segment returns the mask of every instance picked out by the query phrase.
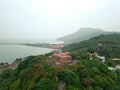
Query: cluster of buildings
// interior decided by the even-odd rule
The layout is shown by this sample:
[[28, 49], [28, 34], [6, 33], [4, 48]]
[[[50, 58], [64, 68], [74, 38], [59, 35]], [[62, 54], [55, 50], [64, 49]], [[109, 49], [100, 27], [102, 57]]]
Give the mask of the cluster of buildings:
[[115, 67], [108, 67], [108, 70], [110, 70], [114, 72], [117, 70], [120, 70], [120, 65], [116, 65]]
[[89, 55], [90, 60], [92, 60], [94, 58], [102, 62], [105, 62], [106, 58], [105, 60], [105, 56], [101, 56], [99, 55], [95, 52], [93, 53], [88, 53]]
[[[74, 62], [72, 58], [72, 57], [69, 52], [61, 52], [59, 49], [58, 51], [54, 51], [54, 55], [53, 53], [51, 57], [52, 62], [54, 59], [54, 65], [63, 65], [75, 63]], [[89, 53], [89, 56], [90, 60], [94, 59], [94, 57], [97, 61], [98, 60], [102, 62], [105, 62], [105, 57], [104, 56], [100, 56], [96, 53]]]
[[[117, 65], [113, 67], [108, 67], [109, 70], [113, 71], [120, 70], [120, 65]], [[110, 60], [115, 61], [120, 61], [120, 58], [113, 58]]]
[[64, 47], [64, 44], [50, 44], [49, 47], [53, 49], [60, 49]]

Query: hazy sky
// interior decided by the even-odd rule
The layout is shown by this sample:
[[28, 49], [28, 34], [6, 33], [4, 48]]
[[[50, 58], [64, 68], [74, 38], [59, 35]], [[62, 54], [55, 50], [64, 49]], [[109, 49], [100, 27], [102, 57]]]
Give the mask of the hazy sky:
[[90, 27], [101, 28], [105, 30], [113, 31], [120, 31], [120, 0], [0, 0], [0, 38], [55, 38], [61, 36], [63, 36], [76, 31], [81, 27]]

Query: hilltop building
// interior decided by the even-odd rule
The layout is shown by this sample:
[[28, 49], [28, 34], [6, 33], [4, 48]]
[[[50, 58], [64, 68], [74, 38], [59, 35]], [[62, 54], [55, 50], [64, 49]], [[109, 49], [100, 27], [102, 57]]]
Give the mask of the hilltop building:
[[71, 63], [72, 62], [72, 58], [69, 54], [69, 52], [59, 52], [61, 53], [56, 53], [52, 55], [52, 58], [56, 60], [56, 64], [59, 65], [60, 64], [64, 64]]
[[88, 53], [90, 60], [92, 60], [94, 58], [102, 62], [105, 62], [106, 58], [105, 60], [105, 56], [100, 56], [95, 52], [93, 53]]

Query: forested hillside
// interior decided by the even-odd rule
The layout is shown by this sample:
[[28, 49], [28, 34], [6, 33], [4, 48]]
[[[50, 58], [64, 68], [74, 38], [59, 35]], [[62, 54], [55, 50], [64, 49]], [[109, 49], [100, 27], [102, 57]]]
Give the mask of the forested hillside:
[[[110, 61], [111, 58], [120, 58], [120, 34], [112, 34], [108, 35], [103, 35], [78, 43], [71, 44], [63, 48], [64, 51], [69, 51], [73, 58], [73, 60], [75, 59], [79, 61], [78, 63], [69, 65], [62, 66], [52, 65], [50, 64], [50, 60], [49, 58], [52, 53], [46, 54], [47, 55], [31, 56], [27, 57], [26, 60], [22, 61], [23, 62], [19, 64], [18, 68], [14, 70], [10, 70], [10, 69], [5, 71], [0, 74], [0, 90], [61, 90], [62, 87], [63, 89], [64, 90], [120, 90], [120, 70], [115, 70], [113, 71], [108, 69], [108, 67], [113, 66], [116, 64], [120, 64], [120, 62], [119, 61], [115, 62]], [[90, 59], [86, 57], [88, 52], [97, 52], [97, 53], [106, 57], [108, 61], [104, 63], [97, 60], [88, 60]]]
[[107, 35], [101, 35], [97, 37], [92, 38], [88, 40], [83, 41], [78, 43], [74, 43], [67, 46], [63, 48], [63, 51], [68, 51], [78, 54], [78, 56], [85, 56], [82, 54], [85, 54], [89, 52], [96, 52], [100, 55], [104, 56], [108, 58], [120, 58], [120, 34], [111, 34]]
[[83, 60], [77, 64], [64, 66], [65, 67], [57, 66], [53, 66], [49, 65], [49, 63], [46, 58], [48, 57], [44, 56], [31, 56], [26, 59], [26, 60], [22, 62], [16, 70], [9, 70], [5, 71], [1, 74], [0, 75], [0, 90], [59, 90], [58, 88], [62, 82], [64, 89], [65, 90], [119, 90], [120, 88], [120, 72], [118, 71], [115, 72], [115, 73], [109, 70], [108, 71], [107, 65], [95, 60], [89, 61], [91, 60]]

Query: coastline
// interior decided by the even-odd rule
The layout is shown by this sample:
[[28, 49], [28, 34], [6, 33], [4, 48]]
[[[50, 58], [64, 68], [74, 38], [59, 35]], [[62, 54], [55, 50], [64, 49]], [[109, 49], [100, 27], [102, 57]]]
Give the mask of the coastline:
[[[23, 61], [24, 60], [26, 59], [21, 57], [26, 57], [32, 55], [42, 55], [46, 53], [48, 53], [56, 49], [60, 49], [64, 47], [65, 45], [65, 43], [63, 42], [57, 42], [51, 43], [53, 42], [49, 43], [50, 42], [46, 43], [38, 43], [34, 42], [30, 43], [24, 43], [12, 42], [14, 43], [8, 42], [9, 43], [4, 42], [0, 42], [0, 46], [2, 47], [3, 46], [8, 46], [10, 47], [8, 48], [6, 52], [8, 53], [9, 51], [10, 53], [9, 54], [11, 55], [13, 53], [9, 50], [8, 49], [11, 48], [10, 46], [13, 46], [12, 52], [13, 50], [14, 51], [15, 48], [14, 47], [17, 46], [21, 46], [21, 44], [24, 48], [24, 46], [28, 46], [28, 48], [35, 47], [39, 47], [37, 48], [36, 49], [40, 48], [39, 49], [41, 53], [42, 52], [43, 53], [36, 54], [30, 54], [22, 56], [17, 56], [16, 54], [16, 58], [12, 59], [11, 57], [13, 57], [11, 56], [10, 55], [11, 60], [10, 58], [10, 61], [5, 61], [5, 60], [1, 61], [0, 62], [0, 73], [4, 71], [5, 70], [10, 69], [14, 69], [18, 67], [19, 63]], [[9, 55], [8, 57], [6, 53], [5, 54], [4, 56], [6, 57], [6, 55], [8, 59], [9, 57]], [[2, 57], [0, 57], [1, 60], [2, 60]], [[4, 48], [3, 51], [1, 52], [4, 52]], [[17, 51], [19, 51], [18, 49]], [[34, 50], [33, 51], [34, 53]], [[43, 49], [43, 52], [42, 51]]]
[[27, 46], [23, 45], [0, 45], [0, 51], [1, 49], [0, 56], [0, 63], [3, 63], [1, 62], [6, 63], [4, 62], [10, 63], [15, 62], [13, 61], [17, 58], [20, 58], [33, 55], [42, 55], [46, 53], [48, 53], [54, 50], [52, 49], [47, 48], [39, 47], [41, 48]]
[[0, 74], [4, 71], [8, 69], [13, 69], [13, 70], [17, 68], [20, 63], [26, 59], [26, 57], [22, 58], [17, 58], [14, 62], [10, 63], [0, 63]]
[[60, 49], [64, 47], [65, 45], [65, 43], [54, 44], [42, 43], [33, 43], [35, 44], [31, 43], [26, 43], [24, 44], [20, 44], [22, 45], [34, 47], [39, 47], [52, 49]]

